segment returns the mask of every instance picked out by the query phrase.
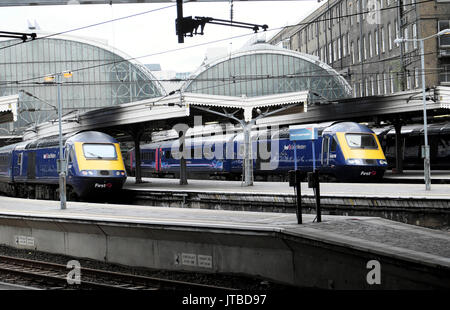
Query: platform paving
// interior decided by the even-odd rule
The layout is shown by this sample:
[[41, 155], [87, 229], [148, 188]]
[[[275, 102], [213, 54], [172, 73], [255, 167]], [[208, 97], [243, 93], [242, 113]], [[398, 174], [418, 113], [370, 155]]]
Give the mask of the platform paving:
[[[144, 183], [135, 184], [135, 177], [128, 177], [124, 188], [129, 190], [148, 191], [156, 190], [161, 191], [197, 192], [220, 193], [241, 193], [264, 194], [289, 195], [293, 195], [293, 187], [289, 187], [288, 182], [254, 182], [254, 186], [246, 187], [242, 186], [242, 182], [238, 181], [203, 180], [189, 179], [187, 185], [180, 185], [178, 179], [160, 178], [143, 178]], [[430, 191], [427, 191], [424, 184], [389, 184], [367, 183], [321, 183], [320, 190], [322, 195], [327, 196], [346, 197], [350, 196], [355, 197], [371, 197], [388, 198], [439, 199], [450, 200], [450, 184], [432, 184]], [[302, 193], [306, 195], [313, 195], [313, 190], [307, 187], [307, 183], [303, 182], [301, 186]]]

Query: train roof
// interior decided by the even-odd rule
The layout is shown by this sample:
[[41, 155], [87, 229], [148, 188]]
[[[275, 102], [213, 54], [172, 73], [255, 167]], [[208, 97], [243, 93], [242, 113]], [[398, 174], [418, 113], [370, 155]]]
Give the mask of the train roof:
[[374, 133], [372, 130], [365, 125], [353, 122], [340, 122], [331, 125], [323, 130], [323, 133], [334, 132], [349, 132], [368, 133]]
[[95, 131], [87, 131], [85, 132], [81, 132], [74, 135], [67, 139], [67, 142], [76, 142], [95, 143], [118, 143], [118, 141], [114, 138], [107, 134], [101, 132]]
[[[91, 131], [87, 131], [85, 132], [73, 133], [62, 137], [63, 146], [67, 141], [72, 142], [78, 142], [101, 143], [117, 143], [117, 140], [108, 135], [101, 132]], [[32, 149], [46, 147], [54, 147], [59, 145], [59, 135], [54, 135], [56, 136], [52, 136], [33, 140], [24, 141], [13, 144], [6, 146], [0, 148], [0, 152], [4, 151], [17, 150]]]
[[[436, 123], [428, 124], [427, 131], [428, 129], [428, 134], [450, 134], [450, 123], [446, 122], [447, 123]], [[416, 135], [422, 135], [424, 131], [423, 124], [411, 124], [402, 126], [401, 130], [401, 134]], [[376, 132], [381, 131], [376, 134], [382, 134], [395, 135], [395, 130], [392, 125], [387, 127], [377, 128]], [[379, 130], [383, 128], [385, 130]]]

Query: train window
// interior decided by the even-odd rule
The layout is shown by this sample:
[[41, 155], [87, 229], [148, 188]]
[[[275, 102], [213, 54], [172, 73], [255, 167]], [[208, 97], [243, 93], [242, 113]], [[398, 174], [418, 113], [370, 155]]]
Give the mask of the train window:
[[69, 153], [69, 157], [68, 161], [69, 163], [73, 163], [73, 159], [75, 158], [74, 153], [75, 152], [71, 149]]
[[348, 144], [350, 148], [369, 149], [377, 149], [378, 147], [377, 143], [373, 135], [372, 134], [354, 133], [347, 133], [345, 136]]
[[239, 147], [239, 156], [242, 158], [244, 158], [244, 150], [245, 152], [244, 148], [245, 148], [244, 144], [240, 144]]
[[450, 156], [450, 139], [440, 138], [438, 142], [438, 152], [437, 156], [440, 157], [445, 157]]
[[166, 159], [170, 159], [171, 155], [171, 151], [170, 150], [166, 150], [165, 153], [165, 157]]
[[337, 148], [337, 144], [336, 139], [335, 137], [332, 137], [330, 149], [331, 152], [336, 152]]
[[113, 144], [102, 144], [87, 143], [83, 144], [83, 150], [84, 156], [88, 159], [117, 159], [116, 149], [115, 148]]

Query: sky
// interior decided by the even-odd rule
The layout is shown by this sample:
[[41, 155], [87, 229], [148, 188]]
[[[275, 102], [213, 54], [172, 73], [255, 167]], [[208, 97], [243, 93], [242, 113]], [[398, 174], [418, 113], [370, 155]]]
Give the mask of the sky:
[[[115, 4], [40, 6], [1, 7], [0, 12], [0, 31], [31, 32], [27, 29], [29, 21], [33, 26], [36, 21], [41, 30], [48, 34], [70, 30], [110, 20], [143, 12], [148, 13], [114, 22], [67, 33], [66, 35], [95, 38], [106, 40], [109, 45], [123, 52], [131, 57], [138, 57], [138, 61], [145, 64], [160, 64], [163, 70], [172, 70], [178, 72], [192, 72], [200, 66], [208, 49], [237, 50], [252, 38], [253, 30], [209, 24], [204, 29], [205, 34], [185, 38], [185, 43], [179, 44], [175, 31], [176, 7], [174, 3], [156, 3], [152, 4]], [[267, 24], [269, 28], [266, 34], [267, 40], [279, 31], [270, 30], [297, 23], [304, 17], [326, 2], [300, 0], [292, 1], [234, 1], [233, 6], [233, 20], [243, 22], [259, 24]], [[229, 1], [219, 2], [185, 3], [183, 7], [183, 16], [204, 16], [230, 20], [230, 5]], [[239, 38], [229, 39], [238, 36], [243, 36]]]

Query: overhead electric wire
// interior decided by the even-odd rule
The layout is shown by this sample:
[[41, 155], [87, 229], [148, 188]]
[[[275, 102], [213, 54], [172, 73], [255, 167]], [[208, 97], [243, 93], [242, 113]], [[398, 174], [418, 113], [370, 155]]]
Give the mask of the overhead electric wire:
[[[215, 40], [184, 47], [153, 53], [141, 56], [133, 57], [117, 61], [117, 60], [107, 63], [80, 68], [69, 70], [74, 72], [91, 69], [95, 68], [128, 61], [170, 53], [184, 50], [221, 42], [239, 38], [247, 36], [254, 35], [254, 33], [248, 33], [250, 34], [245, 34], [222, 39]], [[167, 8], [174, 7], [175, 5], [160, 8], [131, 15], [119, 18], [74, 29], [49, 35], [41, 38], [41, 39], [69, 32], [80, 30], [86, 28], [97, 26], [102, 24], [149, 13]], [[295, 25], [281, 27], [267, 30], [268, 31], [273, 31], [303, 25], [308, 25], [314, 22], [323, 22], [323, 21], [360, 15], [370, 13], [368, 12], [355, 13], [336, 17], [331, 17], [327, 19], [316, 20], [311, 22], [299, 23]], [[0, 85], [17, 84], [24, 82], [43, 78], [48, 75], [44, 75], [16, 81], [12, 81], [0, 84]], [[434, 1], [435, 0], [425, 0], [419, 2], [395, 6], [391, 6], [377, 10], [373, 10], [369, 12], [377, 11], [381, 11], [389, 9], [397, 8], [401, 6], [417, 5], [417, 4]], [[378, 60], [373, 63], [383, 61], [390, 61], [401, 56], [396, 56], [391, 58]], [[360, 66], [361, 62], [349, 65], [350, 66]], [[363, 66], [371, 62], [362, 62]], [[1, 47], [0, 50], [1, 50], [11, 46]], [[364, 75], [371, 74], [369, 73], [365, 73]]]
[[[185, 79], [175, 80], [178, 82], [186, 82], [191, 80], [207, 82], [209, 81], [230, 79], [237, 82], [241, 82], [265, 79], [287, 78], [302, 77], [331, 77], [334, 75], [306, 75], [309, 74], [313, 74], [316, 72], [327, 72], [327, 69], [323, 68], [317, 68], [317, 69], [306, 71], [275, 76], [259, 75], [261, 76], [234, 76], [214, 79], [210, 78], [206, 79], [199, 78], [191, 79]], [[53, 85], [44, 82], [40, 82], [26, 83], [26, 82], [45, 77], [46, 75], [35, 78], [31, 78], [18, 81], [2, 81], [1, 85], [15, 84], [16, 85], [25, 85], [29, 84], [38, 85], [36, 84], [45, 85]], [[80, 71], [94, 68], [106, 65], [111, 65], [118, 62], [123, 62], [127, 60], [120, 60], [118, 61], [112, 62], [72, 70], [72, 72]], [[379, 74], [387, 74], [390, 72], [381, 72], [378, 71], [374, 72], [367, 72], [363, 73], [355, 72], [350, 73], [353, 75], [366, 75], [364, 76]], [[173, 81], [173, 79], [146, 79], [145, 82], [162, 82]], [[88, 84], [94, 84], [97, 83], [92, 81], [76, 82], [72, 82], [68, 81], [67, 84], [73, 84], [77, 83]], [[393, 61], [401, 57], [400, 55], [384, 60], [389, 61]], [[364, 65], [374, 63], [378, 63], [384, 59], [363, 63]], [[362, 64], [360, 63], [354, 63], [348, 67], [359, 66]], [[428, 52], [423, 55], [437, 54], [437, 52]], [[421, 54], [413, 56], [415, 57], [420, 58]], [[421, 72], [421, 68], [416, 68]], [[396, 74], [401, 72], [391, 72]], [[437, 71], [437, 68], [432, 70]], [[432, 69], [426, 69], [426, 71]]]

